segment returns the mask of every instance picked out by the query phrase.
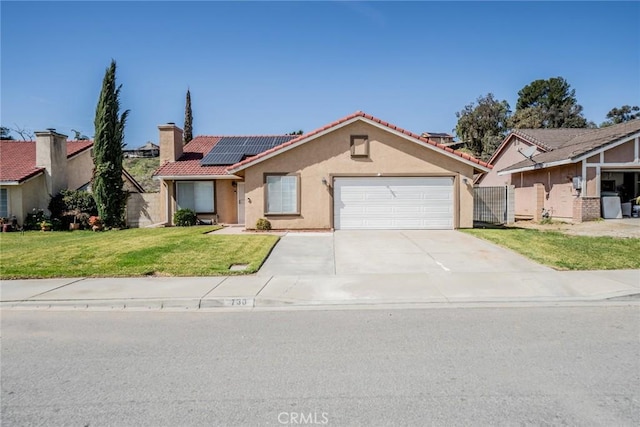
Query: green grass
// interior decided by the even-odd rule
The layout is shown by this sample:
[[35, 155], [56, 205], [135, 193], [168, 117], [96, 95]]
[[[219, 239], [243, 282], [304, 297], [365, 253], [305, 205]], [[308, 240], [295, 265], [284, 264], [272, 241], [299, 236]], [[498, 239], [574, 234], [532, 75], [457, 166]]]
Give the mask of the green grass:
[[626, 238], [575, 236], [571, 236], [557, 232], [543, 231], [527, 229], [475, 229], [463, 230], [464, 232], [513, 250], [533, 260], [560, 270], [598, 270], [621, 269], [640, 269], [640, 239]]
[[159, 157], [154, 158], [125, 158], [123, 161], [123, 166], [140, 184], [144, 188], [146, 192], [158, 192], [160, 187], [160, 182], [157, 180], [153, 180], [152, 174], [159, 166]]
[[[171, 276], [198, 276], [240, 274], [248, 274], [257, 271], [279, 238], [272, 235], [227, 235], [203, 234], [218, 227], [207, 226], [150, 229], [134, 229], [100, 232], [85, 231], [63, 232], [50, 232], [0, 233], [0, 279], [71, 277], [118, 277], [156, 275]], [[248, 268], [241, 272], [229, 272], [231, 264], [248, 264]]]

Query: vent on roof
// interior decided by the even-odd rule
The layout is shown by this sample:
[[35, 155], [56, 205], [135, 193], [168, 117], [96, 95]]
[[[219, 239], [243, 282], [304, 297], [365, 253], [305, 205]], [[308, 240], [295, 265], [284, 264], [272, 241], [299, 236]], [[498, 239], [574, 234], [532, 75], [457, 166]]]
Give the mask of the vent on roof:
[[246, 158], [256, 155], [298, 137], [295, 135], [286, 135], [282, 136], [258, 136], [240, 137], [236, 136], [226, 137], [222, 137], [217, 143], [201, 161], [201, 166], [221, 166], [232, 165], [241, 161]]

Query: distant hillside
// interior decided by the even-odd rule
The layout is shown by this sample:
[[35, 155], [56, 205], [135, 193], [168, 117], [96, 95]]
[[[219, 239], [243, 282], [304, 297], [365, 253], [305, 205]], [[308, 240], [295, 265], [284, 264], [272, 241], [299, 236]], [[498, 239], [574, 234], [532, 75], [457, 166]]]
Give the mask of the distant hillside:
[[123, 167], [139, 182], [146, 192], [158, 192], [160, 188], [160, 182], [152, 179], [152, 174], [159, 166], [159, 157], [154, 158], [125, 158], [123, 162]]

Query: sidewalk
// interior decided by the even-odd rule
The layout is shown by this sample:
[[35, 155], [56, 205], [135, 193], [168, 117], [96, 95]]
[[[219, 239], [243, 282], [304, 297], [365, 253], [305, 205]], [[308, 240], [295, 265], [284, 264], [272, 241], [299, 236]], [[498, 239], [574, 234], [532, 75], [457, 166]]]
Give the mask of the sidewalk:
[[475, 303], [549, 303], [603, 301], [607, 299], [640, 295], [640, 270], [615, 270], [611, 271], [544, 271], [512, 273], [473, 273], [455, 272], [405, 274], [262, 276], [104, 278], [85, 278], [22, 280], [4, 280], [0, 282], [0, 308], [5, 309], [162, 309], [185, 310], [274, 308], [371, 307], [426, 305], [449, 305]]

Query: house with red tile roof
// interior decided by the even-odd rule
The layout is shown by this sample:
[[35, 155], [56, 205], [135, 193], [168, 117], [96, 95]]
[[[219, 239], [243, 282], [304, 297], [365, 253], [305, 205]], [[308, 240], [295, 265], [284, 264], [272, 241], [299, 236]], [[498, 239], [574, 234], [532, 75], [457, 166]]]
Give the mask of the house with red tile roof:
[[[0, 141], [0, 217], [9, 218], [15, 216], [18, 223], [22, 224], [28, 213], [41, 209], [46, 212], [51, 196], [65, 189], [83, 189], [88, 187], [91, 180], [94, 165], [92, 155], [93, 140], [68, 141], [67, 136], [51, 130], [36, 133], [36, 141]], [[131, 192], [144, 192], [142, 188], [128, 172], [124, 171], [123, 176], [126, 189]]]
[[602, 128], [526, 129], [516, 129], [508, 135], [489, 161], [493, 167], [491, 171], [476, 178], [476, 182], [481, 186], [513, 186], [515, 191], [515, 218], [540, 220], [543, 209], [555, 219], [578, 222], [610, 216], [602, 209], [602, 203], [614, 204], [615, 216], [631, 216], [634, 212], [635, 199], [640, 195], [640, 118], [628, 122]]
[[161, 220], [170, 225], [176, 209], [187, 208], [195, 210], [201, 219], [213, 219], [221, 223], [244, 224], [247, 229], [255, 229], [257, 220], [264, 218], [269, 220], [273, 229], [294, 230], [369, 229], [445, 229], [473, 227], [473, 179], [475, 174], [489, 172], [492, 166], [467, 154], [359, 111], [302, 135], [216, 136], [198, 136], [183, 147], [181, 129], [171, 123], [159, 126], [160, 138], [160, 166], [153, 176], [161, 181]]

